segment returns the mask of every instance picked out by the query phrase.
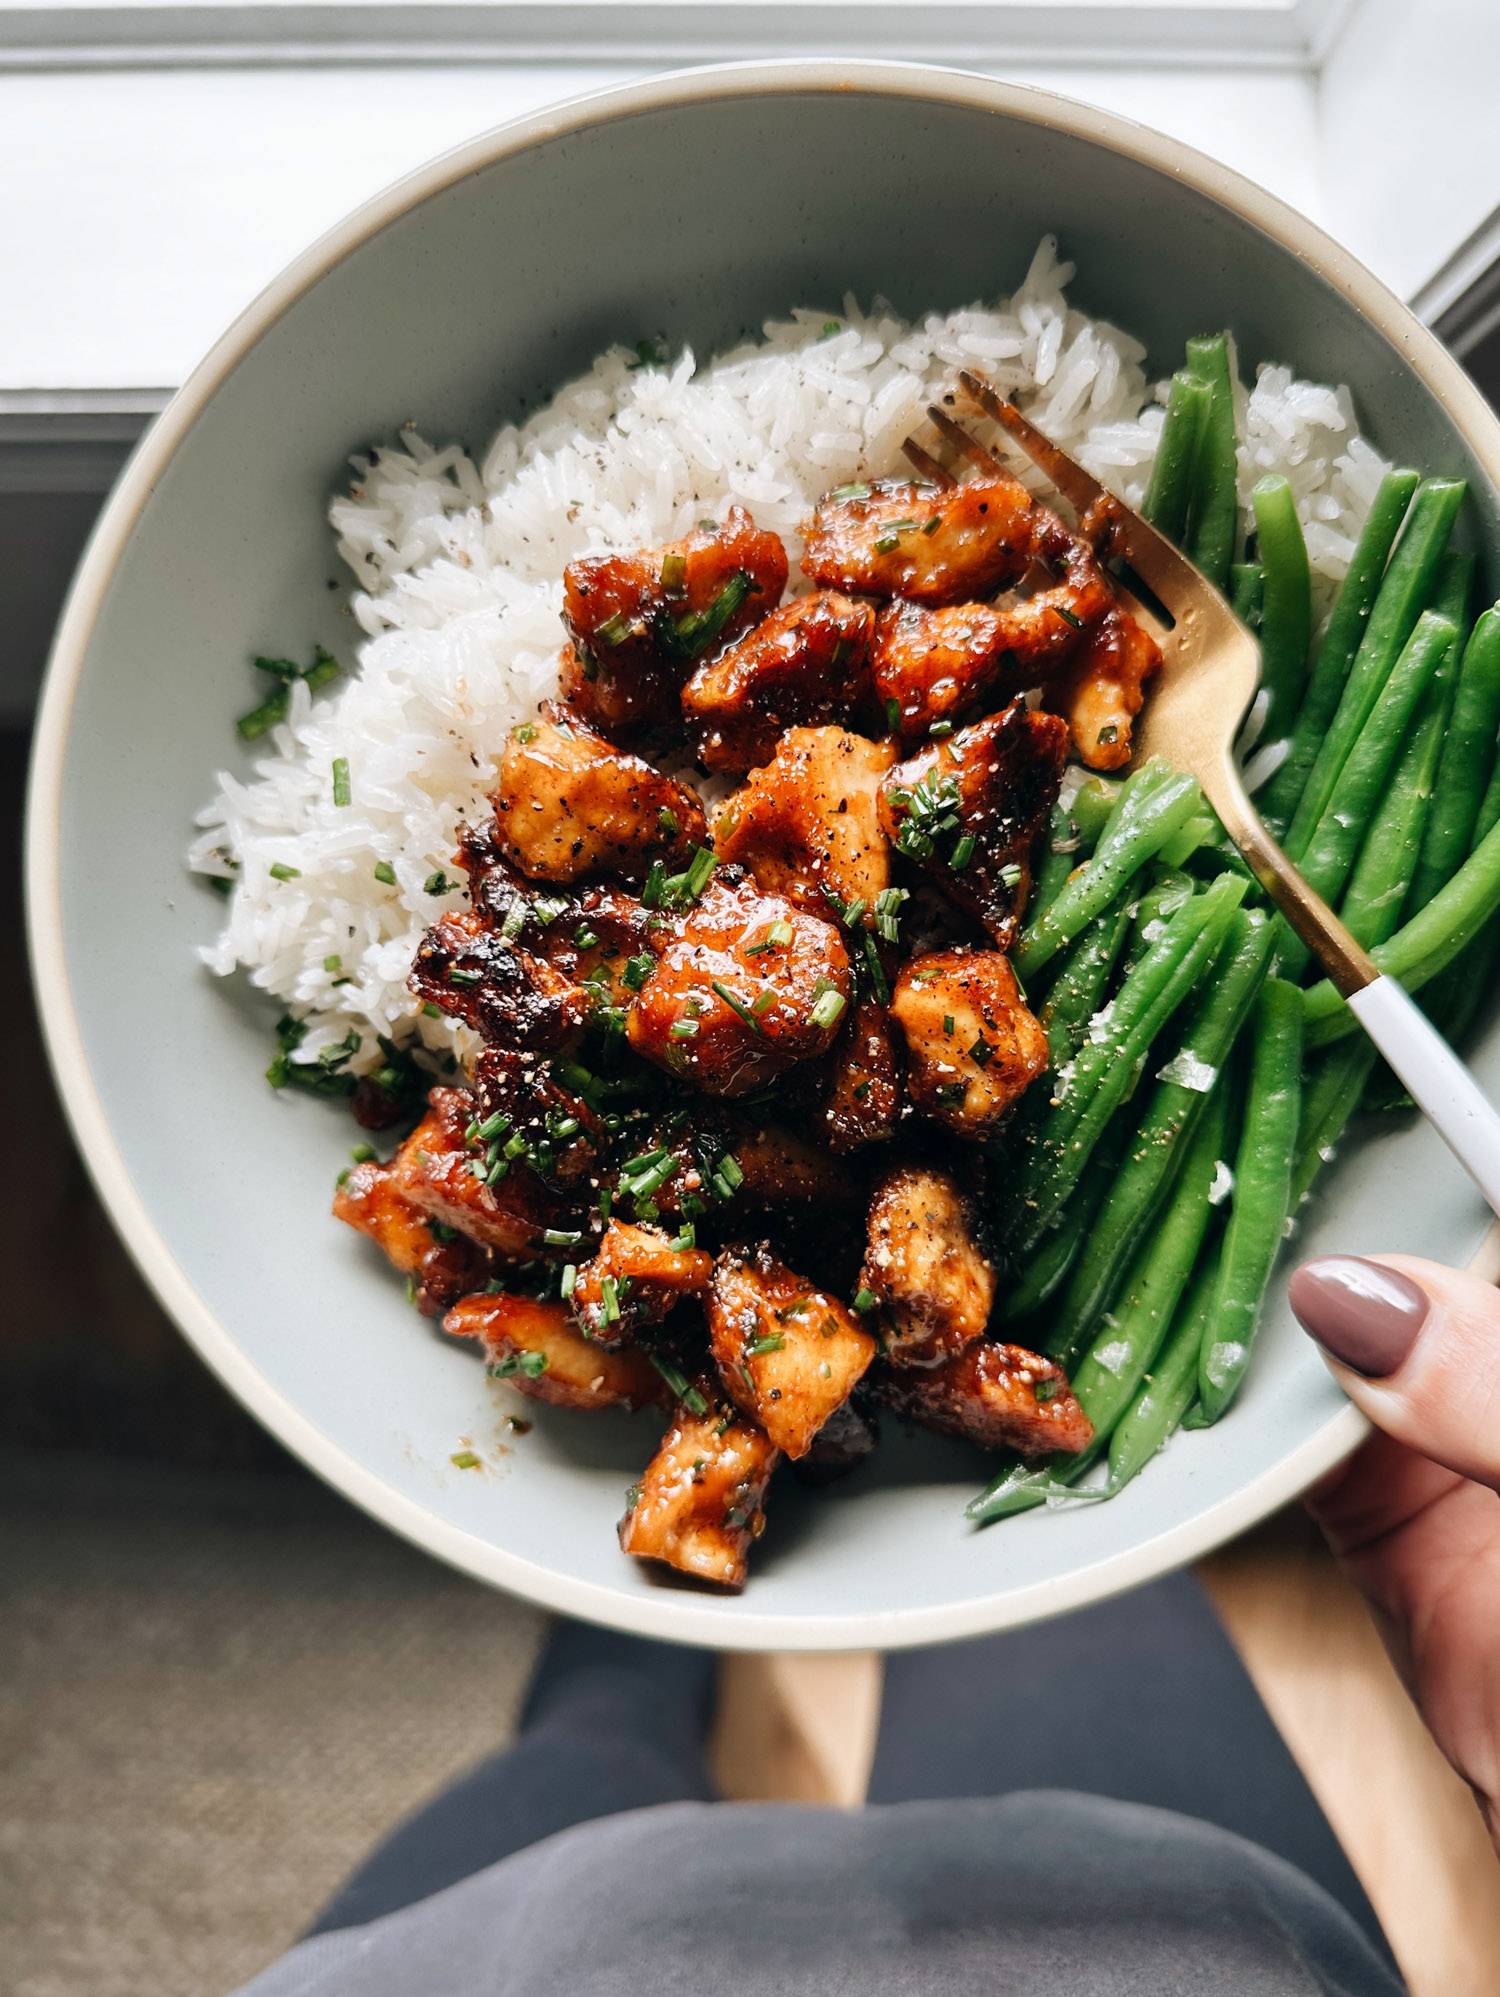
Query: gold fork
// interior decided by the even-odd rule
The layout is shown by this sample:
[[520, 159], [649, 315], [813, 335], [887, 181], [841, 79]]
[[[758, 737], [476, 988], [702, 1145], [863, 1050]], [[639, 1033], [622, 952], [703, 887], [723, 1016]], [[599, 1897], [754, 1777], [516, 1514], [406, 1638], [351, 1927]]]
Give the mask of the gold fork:
[[[1164, 660], [1135, 727], [1134, 759], [1155, 757], [1197, 779], [1208, 802], [1268, 896], [1317, 959], [1379, 1050], [1480, 1189], [1493, 1212], [1500, 1216], [1500, 1116], [1469, 1073], [1399, 984], [1381, 971], [1324, 900], [1302, 878], [1260, 819], [1243, 787], [1233, 746], [1260, 683], [1259, 645], [1222, 596], [1175, 546], [1105, 489], [978, 374], [965, 369], [958, 379], [968, 401], [1002, 428], [1081, 515], [1093, 506], [1108, 508], [1114, 544], [1172, 620], [1169, 625], [1126, 584], [1112, 578], [1121, 606], [1152, 633]], [[1001, 460], [936, 404], [927, 411], [941, 435], [979, 469], [1004, 474]], [[913, 438], [905, 453], [921, 475], [951, 484], [951, 475]]]

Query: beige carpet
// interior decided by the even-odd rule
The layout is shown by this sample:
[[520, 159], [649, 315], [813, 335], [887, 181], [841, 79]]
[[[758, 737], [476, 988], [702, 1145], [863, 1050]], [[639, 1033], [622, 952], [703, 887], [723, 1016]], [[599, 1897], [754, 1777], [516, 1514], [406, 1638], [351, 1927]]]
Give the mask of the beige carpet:
[[410, 1549], [302, 1474], [204, 1472], [54, 1454], [0, 1458], [0, 1984], [11, 1997], [220, 1997], [282, 1950], [379, 1833], [448, 1777], [507, 1738], [542, 1627], [541, 1615], [480, 1588]]

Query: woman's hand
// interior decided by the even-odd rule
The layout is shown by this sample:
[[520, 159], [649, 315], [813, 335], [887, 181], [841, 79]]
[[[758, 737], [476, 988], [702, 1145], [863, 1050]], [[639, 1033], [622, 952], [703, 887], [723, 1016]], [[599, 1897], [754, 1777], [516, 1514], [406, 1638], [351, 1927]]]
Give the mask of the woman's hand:
[[1305, 1264], [1292, 1277], [1290, 1299], [1302, 1324], [1318, 1340], [1344, 1390], [1380, 1430], [1310, 1495], [1309, 1506], [1336, 1556], [1373, 1606], [1385, 1642], [1427, 1725], [1450, 1762], [1473, 1790], [1500, 1851], [1500, 1392], [1500, 1292], [1480, 1279], [1422, 1259], [1394, 1254], [1375, 1260], [1331, 1255]]

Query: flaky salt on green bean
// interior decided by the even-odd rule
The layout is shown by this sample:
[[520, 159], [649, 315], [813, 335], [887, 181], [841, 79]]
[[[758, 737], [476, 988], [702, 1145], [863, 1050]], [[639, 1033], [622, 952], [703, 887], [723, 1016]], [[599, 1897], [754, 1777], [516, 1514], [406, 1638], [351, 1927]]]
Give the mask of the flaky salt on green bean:
[[1198, 446], [1187, 550], [1197, 566], [1219, 590], [1228, 590], [1239, 525], [1237, 447], [1231, 356], [1227, 334], [1190, 339], [1187, 343], [1187, 371], [1206, 386], [1210, 397]]
[[1264, 1296], [1292, 1208], [1292, 1183], [1300, 1123], [1303, 1024], [1300, 993], [1292, 986], [1274, 979], [1265, 984], [1258, 1001], [1252, 1038], [1250, 1073], [1214, 1313], [1202, 1344], [1198, 1389], [1204, 1420], [1215, 1421], [1227, 1408], [1242, 1383], [1249, 1362]]
[[1419, 485], [1403, 533], [1386, 568], [1369, 619], [1335, 709], [1324, 730], [1285, 837], [1287, 854], [1300, 863], [1311, 837], [1326, 811], [1344, 763], [1365, 726], [1395, 663], [1428, 605], [1445, 547], [1466, 488], [1462, 481], [1431, 479]]
[[1267, 744], [1283, 739], [1290, 730], [1304, 692], [1311, 630], [1311, 579], [1305, 541], [1290, 481], [1278, 473], [1258, 480], [1251, 494], [1257, 533], [1257, 550], [1264, 576], [1259, 626], [1262, 665], [1261, 690], [1268, 696], [1261, 737]]
[[1219, 1248], [1210, 1240], [1178, 1305], [1160, 1352], [1110, 1438], [1108, 1458], [1108, 1488], [1112, 1496], [1130, 1482], [1160, 1451], [1182, 1424], [1197, 1396], [1200, 1355], [1205, 1334], [1211, 1327], [1219, 1278]]
[[1316, 653], [1283, 762], [1257, 794], [1257, 809], [1275, 836], [1282, 837], [1295, 811], [1341, 698], [1352, 664], [1367, 630], [1390, 552], [1420, 478], [1415, 471], [1394, 469], [1386, 473], [1372, 503]]
[[1195, 779], [1149, 763], [1127, 782], [1088, 862], [1068, 879], [1049, 906], [1027, 927], [1013, 960], [1024, 983], [1096, 918], [1198, 808], [1203, 800]]
[[1035, 1507], [1082, 1475], [1108, 1445], [1115, 1424], [1130, 1405], [1156, 1355], [1199, 1254], [1209, 1222], [1211, 1194], [1223, 1146], [1225, 1117], [1224, 1090], [1215, 1088], [1187, 1153], [1175, 1196], [1125, 1280], [1118, 1303], [1072, 1375], [1072, 1389], [1096, 1429], [1093, 1441], [1078, 1457], [1052, 1459], [1037, 1468], [1015, 1466], [1001, 1472], [966, 1508], [966, 1517], [979, 1524]]
[[1164, 422], [1142, 511], [1148, 522], [1178, 545], [1184, 540], [1193, 493], [1199, 445], [1211, 400], [1210, 387], [1184, 370], [1172, 377]]
[[[1194, 1007], [1174, 1056], [1160, 1069], [1139, 1124], [1112, 1181], [1102, 1207], [1083, 1232], [1081, 1250], [1045, 1342], [1046, 1350], [1066, 1363], [1092, 1333], [1122, 1271], [1173, 1191], [1176, 1175], [1212, 1089], [1257, 998], [1269, 965], [1275, 928], [1263, 910], [1238, 911], [1212, 982]], [[1059, 1232], [1073, 1224], [1064, 1216]]]
[[1128, 974], [1108, 1007], [1096, 1018], [1018, 1165], [1015, 1190], [1018, 1212], [1014, 1235], [1018, 1254], [1029, 1255], [1059, 1215], [1113, 1114], [1128, 1094], [1155, 1039], [1219, 957], [1230, 922], [1246, 891], [1244, 882], [1226, 874], [1173, 914], [1139, 965]]
[[[1343, 891], [1370, 823], [1377, 810], [1415, 712], [1446, 654], [1457, 642], [1458, 632], [1451, 620], [1435, 612], [1424, 612], [1391, 670], [1337, 775], [1325, 808], [1307, 840], [1297, 865], [1305, 880], [1324, 898], [1335, 902]], [[1278, 957], [1279, 974], [1293, 980], [1300, 975], [1310, 956], [1309, 948], [1286, 927]]]

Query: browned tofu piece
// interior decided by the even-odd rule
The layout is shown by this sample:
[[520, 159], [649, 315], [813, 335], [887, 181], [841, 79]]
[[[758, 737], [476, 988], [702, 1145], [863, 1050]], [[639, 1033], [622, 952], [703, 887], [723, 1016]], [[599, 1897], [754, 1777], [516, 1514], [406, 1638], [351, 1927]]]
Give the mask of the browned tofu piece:
[[[736, 1214], [752, 1208], [816, 1209], [821, 1212], [844, 1213], [860, 1204], [863, 1188], [851, 1172], [821, 1144], [812, 1143], [781, 1124], [760, 1124], [728, 1111], [696, 1116], [683, 1128], [680, 1119], [661, 1132], [658, 1145], [643, 1140], [642, 1152], [660, 1151], [673, 1161], [671, 1171], [648, 1195], [663, 1216], [680, 1216], [730, 1202]], [[726, 1159], [732, 1160], [730, 1191], [715, 1190], [714, 1179]]]
[[784, 729], [847, 722], [869, 700], [868, 654], [875, 616], [869, 606], [834, 591], [821, 591], [780, 606], [723, 653], [698, 665], [682, 690], [683, 711], [704, 767], [718, 771], [744, 771], [769, 760]]
[[538, 1051], [555, 1051], [581, 1030], [591, 1012], [589, 991], [530, 951], [491, 928], [471, 909], [447, 914], [423, 936], [407, 983], [422, 1001], [465, 1023], [493, 1043]]
[[1161, 665], [1161, 652], [1152, 636], [1132, 618], [1116, 608], [1100, 621], [1078, 650], [1065, 673], [1048, 689], [1047, 702], [1066, 717], [1078, 757], [1092, 769], [1107, 771], [1123, 767], [1132, 757], [1132, 722], [1143, 706], [1145, 684]]
[[716, 811], [714, 831], [716, 849], [724, 861], [745, 865], [763, 890], [784, 896], [817, 916], [861, 900], [868, 915], [876, 897], [890, 885], [890, 851], [879, 808], [880, 785], [896, 761], [892, 746], [833, 726], [789, 729], [770, 760]]
[[927, 1366], [958, 1354], [984, 1334], [996, 1295], [996, 1271], [978, 1243], [974, 1204], [951, 1174], [929, 1165], [902, 1165], [889, 1170], [878, 1183], [869, 1209], [867, 1250], [859, 1281], [879, 1300], [885, 1355], [894, 1366]]
[[658, 1229], [611, 1218], [594, 1257], [578, 1268], [571, 1298], [573, 1314], [584, 1333], [592, 1342], [612, 1348], [630, 1342], [641, 1328], [661, 1323], [683, 1298], [704, 1291], [710, 1279], [713, 1258], [695, 1247], [675, 1248], [672, 1237]]
[[640, 1481], [627, 1496], [627, 1509], [618, 1529], [622, 1550], [635, 1557], [658, 1561], [694, 1578], [738, 1589], [745, 1582], [750, 1547], [764, 1531], [763, 1500], [780, 1453], [759, 1430], [736, 1415], [706, 1381], [695, 1393], [707, 1411], [700, 1415], [678, 1402], [672, 1423]]
[[1003, 711], [922, 750], [894, 768], [883, 783], [880, 800], [882, 826], [900, 851], [921, 867], [944, 895], [980, 922], [1000, 950], [1009, 949], [1017, 938], [1031, 889], [1033, 854], [1057, 797], [1068, 752], [1068, 728], [1057, 716], [1033, 711], [1019, 700]]
[[905, 1039], [907, 1088], [913, 1104], [963, 1138], [978, 1142], [993, 1135], [1008, 1110], [1048, 1065], [1046, 1033], [1026, 1005], [1008, 960], [998, 952], [955, 948], [911, 959], [900, 971], [890, 1009]]
[[888, 1009], [871, 997], [859, 1001], [832, 1052], [830, 1081], [820, 1118], [820, 1129], [828, 1145], [838, 1154], [891, 1139], [898, 1125], [903, 1101], [901, 1066]]
[[878, 617], [873, 655], [875, 693], [906, 743], [925, 739], [934, 724], [950, 723], [982, 703], [1013, 698], [1034, 683], [1012, 645], [1012, 619], [1007, 607], [973, 602], [930, 607], [902, 599], [885, 606]]
[[441, 1089], [432, 1091], [429, 1111], [391, 1161], [395, 1184], [405, 1198], [424, 1213], [509, 1259], [555, 1258], [568, 1242], [547, 1242], [547, 1233], [576, 1236], [576, 1212], [520, 1161], [509, 1162], [494, 1183], [487, 1183], [487, 1145], [479, 1139], [471, 1144], [464, 1135], [474, 1120], [475, 1101], [467, 1092]]
[[492, 1264], [488, 1253], [465, 1235], [461, 1235], [413, 1205], [399, 1189], [396, 1172], [388, 1165], [371, 1160], [353, 1167], [337, 1189], [332, 1207], [335, 1216], [375, 1241], [396, 1269], [411, 1282], [413, 1300], [424, 1315], [438, 1318], [459, 1296], [485, 1282]]
[[658, 938], [658, 966], [635, 999], [627, 1019], [628, 1040], [636, 1052], [711, 1095], [731, 1097], [762, 1088], [795, 1063], [821, 1056], [831, 1044], [848, 1003], [851, 982], [848, 954], [834, 925], [760, 890], [751, 879], [721, 876], [710, 882], [696, 904], [666, 919]]
[[803, 570], [815, 584], [882, 598], [904, 597], [926, 604], [945, 604], [988, 595], [1019, 578], [1029, 563], [1034, 502], [1020, 482], [1003, 474], [944, 488], [918, 481], [890, 480], [841, 488], [822, 499], [804, 529]]
[[844, 1305], [787, 1268], [765, 1244], [727, 1249], [714, 1262], [707, 1304], [711, 1349], [728, 1391], [739, 1406], [757, 1422], [777, 1448], [794, 1460], [807, 1454], [824, 1423], [847, 1398], [876, 1355], [876, 1342]]
[[512, 729], [501, 752], [493, 797], [497, 842], [506, 859], [530, 879], [566, 884], [598, 872], [643, 880], [653, 860], [682, 865], [706, 836], [706, 818], [698, 794], [641, 759], [619, 749], [557, 703], [544, 703], [537, 719]]
[[663, 1399], [661, 1380], [641, 1351], [608, 1352], [587, 1340], [571, 1321], [566, 1307], [558, 1301], [488, 1292], [465, 1297], [446, 1313], [442, 1328], [452, 1335], [480, 1340], [489, 1370], [527, 1396], [562, 1407], [587, 1411], [617, 1406], [634, 1409]]
[[547, 1182], [572, 1188], [592, 1179], [605, 1137], [598, 1113], [583, 1096], [563, 1084], [551, 1063], [533, 1053], [490, 1047], [480, 1053], [473, 1065], [474, 1119], [486, 1146], [501, 1147], [521, 1141], [528, 1161]]
[[1029, 1456], [1055, 1453], [1077, 1454], [1093, 1440], [1093, 1426], [1071, 1390], [1065, 1371], [1053, 1360], [1012, 1344], [979, 1343], [937, 1366], [883, 1372], [878, 1389], [881, 1399], [897, 1413], [927, 1428], [959, 1437], [989, 1451], [1012, 1449]]
[[693, 663], [731, 642], [780, 603], [788, 575], [787, 555], [777, 536], [758, 528], [745, 510], [732, 506], [721, 525], [703, 523], [682, 539], [658, 548], [586, 557], [569, 564], [564, 575], [564, 619], [572, 639], [561, 661], [561, 691], [569, 706], [603, 732], [623, 740], [680, 727], [679, 690]]

